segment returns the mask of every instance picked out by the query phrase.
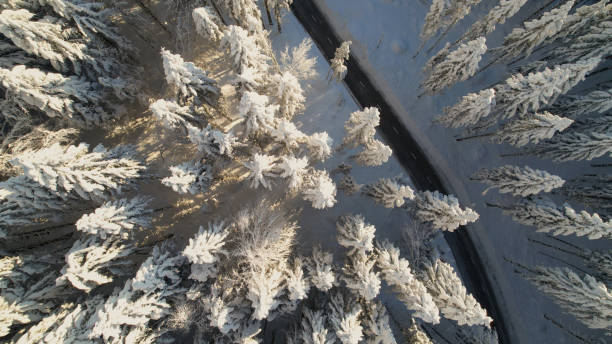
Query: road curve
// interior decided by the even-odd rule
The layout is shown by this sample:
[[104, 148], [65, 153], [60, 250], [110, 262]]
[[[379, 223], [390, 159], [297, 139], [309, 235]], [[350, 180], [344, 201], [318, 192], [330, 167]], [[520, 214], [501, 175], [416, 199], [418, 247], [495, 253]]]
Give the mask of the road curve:
[[[348, 70], [344, 81], [358, 103], [362, 107], [374, 106], [380, 110], [381, 118], [380, 128], [384, 137], [391, 146], [399, 161], [412, 179], [416, 187], [422, 190], [437, 190], [443, 193], [448, 194], [437, 173], [418, 144], [380, 92], [373, 85], [368, 76], [352, 54], [346, 64]], [[466, 287], [487, 311], [494, 320], [500, 344], [510, 344], [508, 330], [501, 311], [492, 290], [492, 286], [487, 276], [480, 256], [465, 227], [462, 226], [454, 232], [444, 232], [444, 236], [450, 247], [457, 262], [461, 274], [467, 279]], [[324, 56], [329, 60], [333, 58], [336, 48], [340, 46], [341, 41], [323, 13], [312, 0], [294, 1], [291, 7], [293, 13], [312, 38]]]

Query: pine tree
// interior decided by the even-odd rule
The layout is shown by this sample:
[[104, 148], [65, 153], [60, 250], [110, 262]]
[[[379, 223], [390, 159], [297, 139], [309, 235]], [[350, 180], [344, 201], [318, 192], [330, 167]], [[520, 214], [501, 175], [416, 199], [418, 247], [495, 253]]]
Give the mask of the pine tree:
[[407, 331], [407, 336], [406, 336], [409, 343], [414, 344], [433, 344], [433, 343], [426, 334], [422, 331], [414, 320], [415, 319], [411, 319], [411, 325]]
[[307, 137], [307, 146], [310, 151], [310, 155], [311, 159], [316, 160], [323, 161], [327, 158], [332, 155], [332, 150], [333, 140], [329, 136], [327, 132], [317, 132]]
[[504, 119], [512, 117], [516, 115], [523, 116], [529, 111], [537, 111], [546, 104], [554, 103], [558, 96], [567, 92], [577, 84], [584, 79], [586, 74], [597, 66], [600, 61], [597, 57], [592, 59], [582, 60], [574, 64], [566, 64], [557, 66], [553, 69], [545, 68], [543, 71], [531, 73], [526, 76], [520, 74], [516, 74], [507, 79], [504, 83], [498, 86], [496, 90], [496, 103], [495, 112], [499, 113], [496, 117]]
[[258, 271], [253, 271], [250, 273], [250, 277], [247, 283], [248, 289], [246, 297], [251, 303], [253, 310], [252, 317], [257, 320], [263, 320], [267, 318], [270, 312], [279, 306], [280, 304], [278, 299], [282, 291], [283, 275], [281, 271], [274, 269], [268, 272], [262, 270]]
[[265, 0], [266, 2], [266, 6], [273, 9], [276, 18], [279, 34], [282, 30], [281, 27], [283, 10], [284, 11], [286, 11], [290, 10], [290, 6], [293, 2], [293, 0]]
[[336, 281], [335, 275], [333, 271], [333, 257], [331, 253], [324, 251], [318, 246], [314, 245], [313, 248], [312, 255], [306, 262], [306, 268], [307, 268], [311, 283], [318, 289], [325, 292], [331, 289], [334, 285]]
[[466, 325], [470, 326], [477, 325], [482, 325], [487, 326], [493, 321], [472, 295], [467, 293], [466, 289], [452, 267], [448, 264], [437, 259], [433, 264], [427, 264], [424, 275], [424, 284], [429, 292], [433, 297], [435, 303], [445, 317], [456, 321], [461, 326]]
[[219, 26], [221, 26], [220, 20], [216, 14], [212, 13], [208, 7], [197, 7], [192, 12], [192, 16], [196, 27], [196, 31], [202, 36], [207, 38], [213, 41], [219, 41], [222, 37], [222, 32]]
[[194, 237], [189, 239], [189, 243], [182, 252], [182, 255], [186, 257], [191, 264], [191, 274], [189, 278], [202, 282], [206, 282], [207, 278], [216, 276], [216, 264], [219, 260], [221, 255], [227, 256], [228, 252], [223, 248], [227, 237], [228, 233], [222, 222], [220, 223], [210, 223], [207, 230], [201, 225], [198, 232]]
[[612, 175], [609, 174], [593, 175], [588, 174], [568, 181], [559, 191], [559, 193], [565, 196], [588, 206], [602, 211], [612, 216], [612, 205], [610, 201], [612, 198]]
[[426, 191], [415, 194], [414, 206], [416, 210], [415, 215], [423, 222], [429, 222], [434, 228], [452, 232], [461, 225], [465, 225], [470, 222], [474, 222], [480, 217], [477, 213], [471, 209], [466, 207], [465, 210], [461, 209], [457, 198], [452, 195], [444, 195], [435, 190], [434, 192]]
[[379, 166], [387, 162], [393, 153], [390, 147], [386, 145], [380, 141], [375, 139], [372, 139], [364, 145], [364, 149], [360, 152], [351, 157], [358, 163], [363, 166]]
[[521, 147], [531, 143], [536, 144], [543, 140], [552, 138], [556, 132], [561, 132], [570, 126], [574, 121], [568, 118], [557, 116], [545, 111], [543, 112], [530, 114], [502, 125], [500, 129], [493, 133], [489, 138], [494, 142], [498, 143], [507, 142], [516, 147]]
[[448, 127], [458, 128], [476, 124], [491, 113], [492, 109], [495, 108], [496, 104], [495, 90], [492, 88], [481, 90], [478, 94], [474, 93], [470, 93], [462, 98], [459, 102], [451, 107], [445, 107], [444, 112], [445, 114], [436, 118], [435, 122], [439, 123]]
[[363, 321], [365, 338], [368, 343], [383, 344], [396, 344], [397, 342], [394, 336], [389, 323], [389, 316], [386, 308], [381, 302], [366, 303], [365, 314], [365, 318]]
[[362, 193], [372, 198], [376, 202], [382, 204], [384, 207], [389, 208], [401, 207], [405, 203], [405, 199], [413, 200], [415, 196], [413, 190], [410, 186], [401, 184], [394, 180], [386, 178], [383, 178], [376, 182], [377, 183], [367, 185], [363, 188]]
[[589, 160], [607, 155], [612, 155], [612, 133], [601, 133], [575, 130], [571, 130], [555, 136], [548, 140], [541, 142], [536, 147], [526, 150], [525, 153], [542, 157], [558, 162], [572, 161]]
[[438, 309], [423, 283], [416, 279], [409, 266], [409, 262], [405, 258], [400, 258], [400, 254], [399, 250], [389, 242], [385, 241], [377, 245], [376, 251], [378, 256], [377, 264], [381, 270], [383, 278], [388, 285], [392, 286], [399, 299], [409, 310], [414, 311], [413, 316], [420, 318], [426, 322], [435, 324], [439, 323], [440, 318]]
[[[439, 27], [439, 29], [443, 29], [444, 31], [438, 38], [438, 40], [428, 49], [427, 53], [431, 52], [437, 45], [448, 33], [454, 26], [458, 22], [471, 12], [471, 7], [476, 5], [482, 0], [447, 0], [444, 10], [440, 19], [435, 20]], [[434, 29], [437, 33], [437, 28]]]
[[529, 56], [535, 48], [546, 40], [547, 38], [552, 37], [556, 34], [563, 28], [563, 24], [568, 17], [568, 13], [574, 5], [575, 1], [570, 0], [559, 7], [543, 14], [540, 18], [530, 21], [525, 22], [522, 28], [515, 28], [510, 34], [505, 37], [502, 47], [497, 49], [501, 59], [507, 61], [522, 54]]
[[211, 174], [211, 166], [198, 160], [192, 160], [176, 166], [170, 166], [171, 175], [162, 179], [161, 181], [164, 185], [172, 188], [176, 192], [183, 194], [190, 193], [194, 195], [196, 194], [205, 192], [208, 188], [213, 178]]
[[468, 41], [473, 40], [479, 37], [483, 37], [494, 31], [497, 24], [502, 24], [509, 18], [516, 14], [527, 1], [528, 0], [500, 0], [499, 4], [490, 10], [488, 14], [473, 24], [462, 37], [459, 41]]
[[308, 165], [308, 160], [306, 157], [300, 158], [296, 158], [292, 156], [282, 156], [280, 163], [277, 164], [277, 166], [281, 171], [280, 178], [289, 178], [289, 188], [292, 190], [297, 190], [302, 186], [306, 172], [306, 169]]
[[490, 186], [483, 193], [484, 196], [491, 188], [498, 188], [500, 193], [510, 193], [514, 196], [520, 196], [524, 197], [538, 194], [542, 192], [550, 192], [554, 189], [562, 187], [566, 182], [558, 176], [549, 174], [548, 172], [541, 170], [533, 169], [527, 166], [521, 168], [517, 166], [507, 165], [496, 168], [490, 169], [481, 169], [469, 178], [473, 180], [488, 184]]
[[141, 176], [145, 167], [137, 161], [132, 159], [133, 154], [128, 147], [118, 146], [110, 151], [99, 145], [90, 152], [87, 144], [82, 143], [77, 146], [71, 146], [63, 147], [58, 144], [36, 151], [26, 152], [14, 158], [10, 163], [21, 168], [27, 178], [59, 194], [64, 193], [71, 193], [85, 200], [103, 200], [112, 195], [120, 192], [122, 185], [126, 185], [133, 179]]
[[504, 209], [504, 213], [512, 216], [513, 220], [521, 224], [536, 227], [538, 232], [549, 232], [555, 235], [569, 235], [574, 234], [578, 236], [586, 236], [591, 240], [603, 238], [612, 238], [612, 221], [603, 221], [597, 213], [590, 214], [585, 211], [576, 212], [568, 203], [558, 206], [553, 202], [543, 198], [522, 199], [513, 205]]
[[336, 186], [326, 172], [322, 171], [315, 171], [315, 173], [309, 175], [305, 183], [305, 189], [302, 191], [303, 199], [311, 202], [312, 207], [316, 209], [332, 208], [336, 202], [335, 195], [336, 197]]
[[290, 72], [284, 72], [281, 74], [276, 74], [272, 79], [277, 86], [276, 96], [279, 100], [280, 110], [280, 115], [290, 120], [297, 114], [303, 111], [305, 107], [304, 105], [305, 99], [304, 93], [297, 78]]
[[347, 288], [355, 294], [367, 301], [372, 301], [378, 294], [380, 290], [381, 284], [379, 273], [374, 271], [374, 269], [376, 262], [376, 257], [372, 255], [368, 255], [363, 251], [354, 251], [348, 255], [347, 263], [343, 268], [343, 280]]
[[425, 42], [431, 38], [442, 28], [444, 21], [444, 14], [450, 5], [449, 0], [433, 0], [429, 10], [425, 18], [423, 27], [421, 31], [420, 36], [422, 42], [421, 47], [423, 46]]
[[286, 119], [281, 119], [276, 122], [276, 126], [270, 130], [270, 134], [275, 141], [284, 146], [288, 149], [291, 150], [298, 148], [299, 144], [306, 140], [306, 134], [297, 129], [296, 125], [292, 122]]
[[99, 237], [103, 239], [113, 236], [127, 239], [134, 234], [135, 230], [141, 229], [150, 225], [151, 219], [150, 213], [153, 211], [147, 208], [151, 200], [145, 197], [135, 197], [130, 199], [125, 198], [115, 201], [105, 203], [92, 213], [83, 215], [76, 223], [76, 229], [81, 232]]
[[344, 127], [347, 135], [343, 139], [343, 146], [356, 147], [360, 144], [364, 145], [373, 139], [376, 133], [376, 128], [380, 122], [380, 113], [377, 107], [367, 107], [360, 111], [356, 111], [351, 114], [348, 121], [346, 121]]
[[113, 281], [113, 275], [122, 274], [126, 274], [125, 268], [129, 265], [129, 261], [124, 260], [136, 251], [136, 247], [129, 243], [125, 243], [120, 237], [114, 236], [109, 236], [104, 239], [98, 236], [90, 235], [77, 240], [65, 256], [66, 263], [61, 272], [61, 276], [56, 279], [56, 284], [61, 285], [66, 284], [70, 284], [75, 288], [82, 290], [88, 293], [97, 286], [109, 283]]
[[271, 183], [268, 179], [268, 177], [273, 178], [277, 176], [274, 170], [275, 166], [276, 157], [270, 155], [264, 154], [255, 153], [250, 161], [244, 163], [244, 166], [250, 171], [249, 178], [251, 180], [250, 187], [256, 189], [261, 184], [264, 188], [271, 189]]
[[288, 46], [286, 46], [284, 51], [281, 51], [280, 59], [281, 69], [283, 72], [288, 71], [300, 80], [306, 80], [313, 79], [317, 76], [317, 72], [315, 68], [316, 64], [316, 57], [309, 57], [312, 46], [312, 39], [308, 36], [296, 47], [292, 48], [291, 53]]
[[43, 112], [47, 117], [63, 119], [71, 125], [79, 127], [89, 127], [100, 124], [114, 117], [111, 113], [113, 107], [105, 103], [100, 86], [77, 76], [66, 77], [58, 73], [46, 72], [36, 68], [28, 68], [23, 65], [18, 65], [10, 69], [0, 69], [0, 83], [6, 91], [6, 96], [11, 102], [5, 104], [24, 108]]
[[328, 76], [330, 80], [336, 80], [339, 82], [343, 80], [346, 74], [347, 70], [345, 63], [349, 59], [350, 55], [350, 47], [352, 43], [351, 41], [344, 41], [341, 46], [336, 49], [334, 57], [330, 62], [330, 72]]
[[337, 293], [330, 297], [329, 308], [329, 320], [337, 338], [342, 344], [357, 344], [363, 337], [363, 328], [359, 319], [362, 312], [360, 305], [350, 300], [346, 300], [341, 294]]
[[289, 268], [286, 269], [286, 283], [288, 292], [288, 296], [290, 301], [298, 301], [306, 298], [310, 287], [310, 283], [304, 275], [304, 263], [302, 258], [298, 257], [293, 259], [293, 264], [291, 264]]
[[612, 109], [612, 89], [605, 90], [596, 90], [582, 96], [576, 95], [567, 95], [561, 98], [551, 107], [555, 112], [562, 113], [567, 116], [574, 118], [588, 114], [595, 113], [604, 113]]
[[537, 267], [524, 274], [524, 277], [534, 284], [537, 288], [553, 299], [560, 307], [575, 317], [589, 328], [598, 329], [604, 329], [609, 336], [610, 333], [609, 329], [612, 325], [612, 316], [609, 311], [612, 306], [612, 294], [604, 284], [587, 274], [583, 277], [579, 276], [571, 270], [567, 268]]
[[149, 109], [156, 119], [161, 122], [164, 127], [170, 129], [175, 128], [186, 127], [189, 122], [195, 121], [195, 117], [192, 115], [189, 107], [180, 105], [174, 101], [170, 100], [158, 99], [149, 106]]
[[239, 115], [245, 119], [246, 123], [245, 135], [248, 136], [258, 132], [266, 132], [274, 128], [274, 117], [279, 108], [279, 105], [270, 105], [268, 97], [255, 92], [247, 91], [244, 92], [239, 105], [238, 111]]
[[257, 43], [257, 37], [249, 35], [247, 31], [238, 26], [230, 25], [226, 29], [221, 40], [221, 48], [225, 49], [229, 48], [229, 52], [234, 67], [239, 74], [239, 79], [251, 87], [257, 87], [265, 78], [266, 73], [268, 69], [268, 57], [262, 53], [260, 48]]
[[422, 85], [425, 90], [430, 94], [434, 94], [439, 92], [443, 89], [452, 85], [459, 81], [463, 81], [474, 75], [477, 70], [479, 61], [487, 49], [484, 37], [479, 37], [460, 46], [455, 50], [445, 55], [443, 60], [436, 63], [432, 63], [429, 70], [425, 70], [427, 75]]
[[226, 133], [220, 132], [222, 131], [212, 129], [210, 125], [205, 128], [201, 129], [187, 123], [186, 127], [188, 139], [195, 145], [198, 151], [202, 152], [211, 157], [216, 158], [222, 156], [232, 157], [234, 147], [237, 143], [237, 138], [230, 132]]
[[262, 32], [263, 29], [262, 24], [263, 23], [259, 9], [255, 1], [253, 0], [221, 0], [221, 1], [229, 11], [230, 16], [234, 19], [236, 23], [251, 33], [257, 34]]
[[177, 54], [173, 54], [162, 48], [161, 53], [164, 71], [167, 84], [174, 89], [181, 103], [184, 104], [197, 100], [196, 104], [203, 101], [212, 106], [216, 105], [220, 92], [216, 81], [208, 77], [207, 73], [190, 62], [185, 62], [181, 56]]
[[365, 219], [360, 215], [346, 215], [340, 217], [336, 223], [336, 227], [338, 231], [338, 243], [349, 250], [347, 254], [352, 255], [361, 252], [364, 254], [373, 250], [373, 242], [376, 230], [373, 225], [365, 223]]

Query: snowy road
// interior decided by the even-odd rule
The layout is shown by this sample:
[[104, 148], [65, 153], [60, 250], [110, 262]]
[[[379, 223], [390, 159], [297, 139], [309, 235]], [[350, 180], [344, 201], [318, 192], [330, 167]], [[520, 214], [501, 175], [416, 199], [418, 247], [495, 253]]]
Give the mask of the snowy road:
[[[380, 130], [393, 149], [399, 160], [410, 176], [417, 187], [422, 190], [437, 190], [444, 193], [449, 193], [442, 184], [438, 175], [425, 155], [413, 137], [408, 131], [383, 96], [373, 85], [357, 60], [351, 55], [346, 64], [348, 71], [344, 81], [350, 90], [355, 100], [361, 107], [374, 106], [379, 108], [381, 115]], [[479, 255], [465, 228], [461, 227], [453, 233], [444, 232], [445, 238], [451, 248], [461, 274], [466, 279], [465, 283], [467, 288], [486, 309], [489, 314], [494, 320], [500, 343], [509, 344], [509, 338], [503, 315], [491, 289], [491, 283], [486, 275]], [[336, 48], [340, 46], [340, 40], [319, 8], [310, 0], [294, 1], [291, 7], [294, 14], [315, 42], [325, 57], [329, 60], [333, 57]]]

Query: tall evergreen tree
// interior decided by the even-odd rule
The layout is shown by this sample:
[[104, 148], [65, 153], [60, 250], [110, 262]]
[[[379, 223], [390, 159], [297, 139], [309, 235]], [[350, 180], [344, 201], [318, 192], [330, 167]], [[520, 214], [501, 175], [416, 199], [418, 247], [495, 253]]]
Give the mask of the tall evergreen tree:
[[500, 193], [511, 193], [515, 196], [524, 196], [534, 195], [543, 192], [549, 192], [554, 189], [562, 187], [565, 182], [562, 178], [542, 170], [533, 169], [527, 166], [521, 168], [517, 166], [506, 165], [497, 168], [489, 169], [482, 169], [470, 177], [470, 179], [488, 184], [490, 186], [482, 193], [485, 194], [492, 188], [498, 188]]

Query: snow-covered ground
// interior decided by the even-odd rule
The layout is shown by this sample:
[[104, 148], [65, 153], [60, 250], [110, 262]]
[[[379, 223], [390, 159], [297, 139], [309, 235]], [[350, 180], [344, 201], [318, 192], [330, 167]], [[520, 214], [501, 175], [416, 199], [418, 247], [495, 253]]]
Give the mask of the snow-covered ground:
[[[467, 81], [459, 83], [435, 96], [416, 97], [423, 91], [417, 87], [422, 80], [421, 69], [425, 62], [448, 41], [453, 42], [476, 20], [498, 3], [492, 0], [482, 1], [471, 14], [458, 23], [441, 43], [428, 54], [424, 51], [415, 59], [411, 58], [420, 44], [419, 35], [428, 6], [424, 1], [380, 0], [316, 0], [342, 39], [353, 41], [352, 52], [369, 71], [370, 77], [388, 99], [405, 124], [423, 148], [448, 187], [464, 205], [472, 207], [481, 214], [480, 220], [468, 228], [483, 257], [502, 310], [507, 318], [512, 343], [576, 343], [575, 339], [544, 319], [545, 312], [571, 329], [588, 336], [598, 337], [600, 333], [590, 330], [565, 314], [547, 298], [514, 272], [514, 266], [503, 259], [508, 258], [530, 266], [539, 265], [559, 266], [563, 264], [539, 253], [546, 250], [529, 242], [528, 238], [545, 238], [542, 234], [535, 233], [533, 229], [518, 225], [498, 210], [486, 207], [485, 200], [492, 200], [499, 203], [510, 202], [512, 197], [490, 192], [483, 198], [484, 185], [469, 181], [469, 177], [480, 168], [487, 168], [510, 164], [544, 169], [568, 179], [589, 171], [589, 163], [573, 163], [553, 164], [549, 161], [528, 157], [501, 158], [499, 153], [515, 151], [509, 145], [495, 145], [476, 140], [456, 142], [454, 136], [459, 133], [431, 123], [435, 115], [441, 114], [443, 107], [453, 105], [462, 95], [480, 90], [504, 79], [506, 71], [503, 65], [497, 65]], [[527, 3], [520, 12], [487, 37], [488, 48], [499, 46], [504, 36], [547, 1], [534, 0]], [[571, 241], [581, 246], [599, 249], [606, 248], [606, 243], [572, 238]], [[589, 87], [583, 83], [575, 89]], [[480, 64], [488, 63], [487, 55]], [[433, 43], [434, 39], [426, 45], [426, 49]]]

